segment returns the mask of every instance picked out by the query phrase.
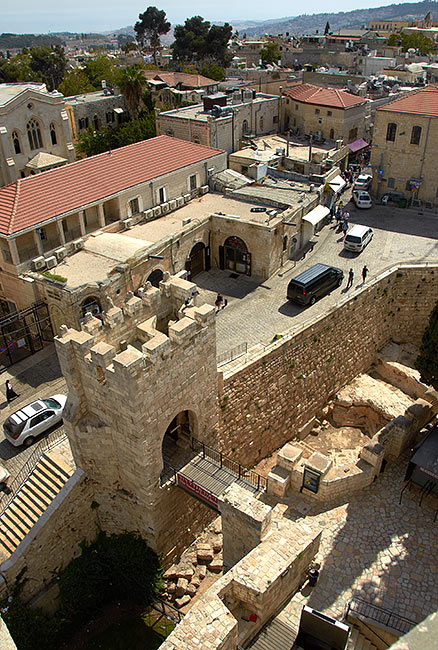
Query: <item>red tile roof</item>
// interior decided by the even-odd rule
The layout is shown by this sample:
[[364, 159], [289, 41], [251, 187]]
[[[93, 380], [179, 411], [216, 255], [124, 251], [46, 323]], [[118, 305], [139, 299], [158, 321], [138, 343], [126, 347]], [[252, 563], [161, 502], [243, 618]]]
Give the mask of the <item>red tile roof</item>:
[[345, 109], [354, 106], [366, 103], [364, 99], [353, 95], [345, 91], [321, 87], [310, 84], [302, 84], [285, 90], [283, 94], [290, 97], [295, 100], [307, 104], [323, 106], [341, 109]]
[[430, 85], [426, 87], [415, 91], [411, 91], [407, 96], [393, 101], [378, 109], [379, 111], [385, 111], [420, 115], [438, 117], [438, 86], [434, 85]]
[[22, 179], [0, 189], [0, 233], [11, 234], [36, 225], [49, 219], [80, 208], [126, 189], [151, 180], [189, 165], [197, 163], [223, 152], [220, 150], [163, 135], [156, 137], [81, 160], [56, 169]]
[[170, 87], [174, 87], [180, 83], [185, 86], [188, 86], [192, 88], [201, 88], [205, 86], [217, 85], [218, 82], [202, 75], [177, 72], [171, 72], [155, 70], [144, 71], [144, 76], [149, 80], [157, 79], [162, 81]]

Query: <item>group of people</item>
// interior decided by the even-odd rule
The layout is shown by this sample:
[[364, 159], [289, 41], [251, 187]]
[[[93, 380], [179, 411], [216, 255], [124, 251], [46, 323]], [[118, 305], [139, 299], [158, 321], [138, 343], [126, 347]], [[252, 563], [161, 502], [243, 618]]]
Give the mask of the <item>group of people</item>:
[[350, 213], [344, 209], [343, 203], [341, 200], [338, 204], [334, 204], [331, 210], [332, 217], [336, 219], [338, 230], [338, 232], [342, 232], [344, 236], [347, 234], [349, 221], [350, 217]]
[[[354, 277], [354, 273], [353, 268], [350, 268], [348, 276], [348, 279], [346, 289], [347, 290], [353, 285]], [[365, 265], [362, 270], [362, 274], [363, 284], [365, 284], [368, 273], [368, 269], [366, 265]]]

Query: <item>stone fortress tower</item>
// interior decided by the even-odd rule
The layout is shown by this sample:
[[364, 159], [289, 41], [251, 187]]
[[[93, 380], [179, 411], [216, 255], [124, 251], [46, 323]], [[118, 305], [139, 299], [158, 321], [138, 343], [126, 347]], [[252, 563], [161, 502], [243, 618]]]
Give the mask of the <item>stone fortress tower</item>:
[[170, 555], [178, 552], [214, 516], [211, 510], [166, 481], [168, 477], [163, 469], [163, 450], [189, 448], [191, 436], [215, 447], [218, 414], [215, 309], [208, 305], [194, 306], [197, 286], [177, 276], [166, 274], [158, 289], [147, 283], [135, 296], [128, 292], [122, 309], [112, 306], [111, 299], [102, 321], [88, 315], [81, 332], [62, 325], [60, 334], [55, 340], [62, 371], [68, 384], [68, 399], [64, 414], [65, 426], [75, 460], [93, 486], [95, 505], [98, 504], [98, 521], [104, 531], [137, 530], [157, 552]]

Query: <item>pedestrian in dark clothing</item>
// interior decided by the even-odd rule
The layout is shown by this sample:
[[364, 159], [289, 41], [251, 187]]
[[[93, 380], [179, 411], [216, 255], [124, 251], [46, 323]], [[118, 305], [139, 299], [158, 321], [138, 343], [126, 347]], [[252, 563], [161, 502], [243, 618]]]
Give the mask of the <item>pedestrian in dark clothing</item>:
[[13, 389], [10, 381], [6, 379], [6, 398], [8, 403], [12, 400], [20, 396], [17, 394]]
[[343, 221], [341, 226], [344, 237], [344, 239], [346, 235], [348, 230], [348, 223], [347, 221]]
[[363, 283], [365, 283], [368, 272], [367, 266], [365, 265], [362, 270], [362, 273]]
[[224, 304], [223, 306], [224, 299], [221, 293], [218, 293], [215, 301], [216, 311], [217, 314], [221, 308], [221, 307], [223, 308]]
[[353, 284], [354, 277], [354, 273], [352, 268], [350, 268], [349, 273], [348, 280], [346, 288], [348, 290]]

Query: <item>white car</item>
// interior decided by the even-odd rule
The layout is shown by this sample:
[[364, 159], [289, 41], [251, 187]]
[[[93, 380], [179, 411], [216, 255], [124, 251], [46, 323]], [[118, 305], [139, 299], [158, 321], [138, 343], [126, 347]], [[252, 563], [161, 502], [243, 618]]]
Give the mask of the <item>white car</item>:
[[372, 181], [372, 176], [365, 174], [361, 174], [363, 175], [359, 175], [354, 183], [354, 185], [353, 189], [356, 190], [368, 190], [371, 185]]
[[352, 252], [359, 253], [369, 244], [373, 237], [374, 232], [372, 228], [366, 226], [358, 225], [353, 225], [353, 227], [349, 230], [344, 239], [344, 249]]
[[0, 492], [5, 490], [7, 486], [7, 480], [9, 479], [10, 475], [8, 471], [0, 461]]
[[355, 190], [353, 193], [353, 200], [357, 208], [372, 208], [372, 201], [369, 193], [365, 191], [361, 191]]
[[62, 414], [67, 398], [65, 395], [55, 395], [51, 397], [35, 401], [30, 404], [23, 407], [8, 417], [3, 425], [5, 438], [14, 446], [19, 446], [23, 445], [27, 447], [33, 443], [36, 437], [40, 435], [62, 420]]

